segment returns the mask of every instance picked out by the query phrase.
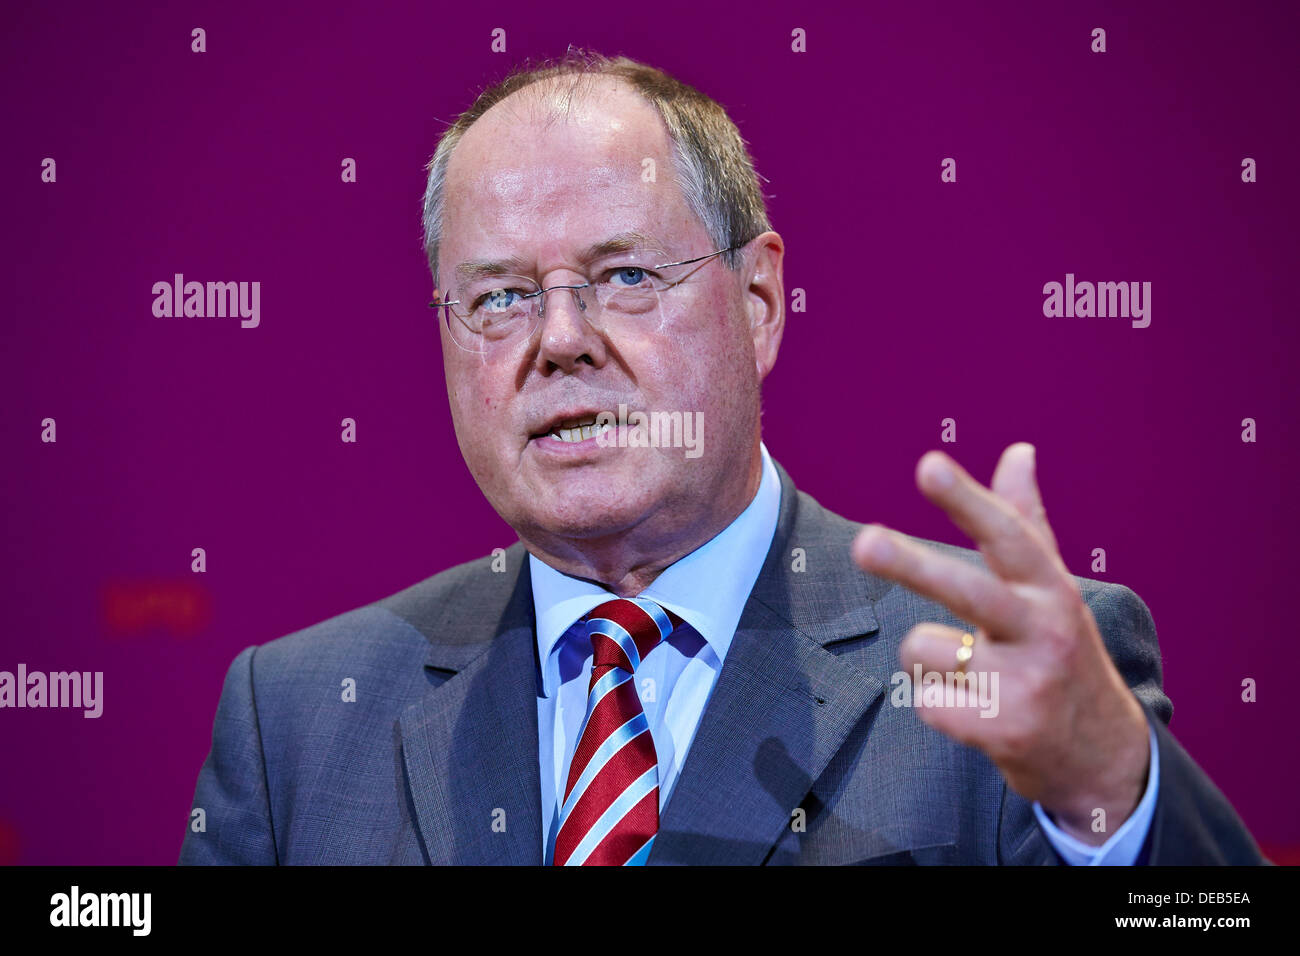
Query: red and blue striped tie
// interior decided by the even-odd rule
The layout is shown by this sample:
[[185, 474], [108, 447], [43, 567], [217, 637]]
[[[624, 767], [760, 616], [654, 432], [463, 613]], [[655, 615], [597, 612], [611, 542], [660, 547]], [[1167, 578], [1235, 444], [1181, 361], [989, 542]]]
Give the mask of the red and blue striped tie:
[[659, 796], [657, 756], [634, 676], [637, 665], [682, 621], [678, 616], [645, 598], [609, 600], [593, 609], [586, 619], [593, 650], [593, 662], [584, 724], [570, 766], [554, 849], [553, 865], [644, 865], [658, 830]]

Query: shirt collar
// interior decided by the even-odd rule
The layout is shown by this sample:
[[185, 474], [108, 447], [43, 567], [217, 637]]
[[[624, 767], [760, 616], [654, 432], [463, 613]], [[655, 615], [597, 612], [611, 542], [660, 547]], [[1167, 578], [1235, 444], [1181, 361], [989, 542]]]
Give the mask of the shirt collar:
[[[703, 545], [668, 567], [638, 596], [648, 598], [677, 613], [698, 632], [716, 654], [719, 662], [724, 660], [746, 602], [760, 572], [775, 532], [780, 504], [780, 480], [765, 445], [761, 443], [762, 469], [760, 484], [753, 500], [732, 523]], [[554, 692], [548, 664], [558, 642], [575, 622], [613, 595], [595, 583], [565, 575], [529, 553], [529, 564], [536, 624], [536, 638], [546, 696]]]

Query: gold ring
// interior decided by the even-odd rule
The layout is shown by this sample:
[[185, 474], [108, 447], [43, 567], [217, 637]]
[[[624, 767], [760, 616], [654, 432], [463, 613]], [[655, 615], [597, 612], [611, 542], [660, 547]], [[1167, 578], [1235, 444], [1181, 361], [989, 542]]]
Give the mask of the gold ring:
[[967, 664], [971, 659], [973, 655], [973, 649], [974, 639], [973, 635], [968, 632], [961, 637], [961, 645], [956, 651], [956, 658], [957, 664], [956, 673], [965, 674]]

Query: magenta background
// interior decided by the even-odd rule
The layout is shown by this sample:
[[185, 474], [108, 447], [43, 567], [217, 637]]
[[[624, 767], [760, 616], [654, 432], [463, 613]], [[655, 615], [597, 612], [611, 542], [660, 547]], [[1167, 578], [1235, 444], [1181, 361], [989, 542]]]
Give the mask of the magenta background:
[[[786, 287], [807, 289], [809, 312], [790, 315], [781, 359], [765, 390], [765, 442], [801, 487], [838, 512], [948, 542], [969, 543], [913, 486], [913, 466], [953, 415], [960, 441], [947, 449], [986, 483], [1001, 449], [1017, 439], [1036, 442], [1046, 504], [1071, 571], [1087, 575], [1091, 548], [1107, 549], [1108, 578], [1132, 586], [1151, 608], [1161, 637], [1176, 735], [1228, 796], [1267, 852], [1292, 860], [1300, 847], [1294, 714], [1286, 708], [1300, 661], [1292, 608], [1297, 512], [1282, 476], [1295, 473], [1297, 69], [1292, 4], [910, 4], [822, 9], [796, 5], [420, 4], [375, 10], [217, 2], [157, 11], [89, 3], [8, 5], [3, 43], [6, 289], [0, 429], [6, 550], [0, 594], [0, 669], [105, 671], [105, 716], [89, 721], [73, 710], [0, 710], [0, 853], [9, 863], [174, 863], [225, 671], [235, 653], [386, 595], [515, 539], [478, 493], [455, 446], [419, 234], [424, 167], [442, 127], [522, 56], [560, 54], [570, 42], [660, 65], [723, 102], [752, 146], [786, 250]], [[207, 588], [213, 617], [199, 634], [108, 635], [100, 590], [106, 579], [152, 577]], [[1080, 279], [1152, 281], [1153, 322], [1142, 331], [1123, 320], [1044, 318], [1041, 287], [1070, 270]], [[151, 286], [179, 271], [196, 280], [262, 281], [262, 327], [241, 330], [237, 319], [154, 319]], [[845, 311], [841, 289], [865, 282], [866, 308]], [[359, 184], [340, 183], [341, 158], [358, 159]], [[958, 184], [939, 183], [942, 157], [958, 159]], [[339, 442], [342, 417], [358, 420], [359, 444]], [[1107, 28], [1109, 53], [1089, 52], [1092, 27]], [[489, 32], [507, 29], [509, 53], [489, 53]], [[207, 29], [208, 53], [190, 53], [191, 27]], [[194, 546], [207, 548], [207, 575], [188, 571]], [[1258, 160], [1260, 182], [1240, 182], [1242, 157]], [[41, 444], [39, 422], [57, 418], [58, 444]], [[790, 52], [791, 28], [807, 29], [809, 53]], [[1258, 703], [1240, 702], [1242, 677], [1259, 681]], [[40, 183], [40, 161], [58, 160], [58, 184]], [[1245, 416], [1258, 420], [1258, 444], [1239, 441]]]

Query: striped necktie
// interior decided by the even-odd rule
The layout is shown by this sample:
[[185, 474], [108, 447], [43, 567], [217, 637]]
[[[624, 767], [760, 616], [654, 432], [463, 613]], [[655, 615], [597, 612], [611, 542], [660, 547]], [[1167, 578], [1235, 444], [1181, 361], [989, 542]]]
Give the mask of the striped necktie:
[[670, 635], [682, 619], [648, 599], [613, 599], [594, 608], [587, 617], [587, 630], [593, 648], [593, 663], [583, 727], [571, 761], [554, 849], [553, 865], [644, 865], [658, 830], [659, 796], [657, 756], [634, 676], [635, 669], [651, 650]]

